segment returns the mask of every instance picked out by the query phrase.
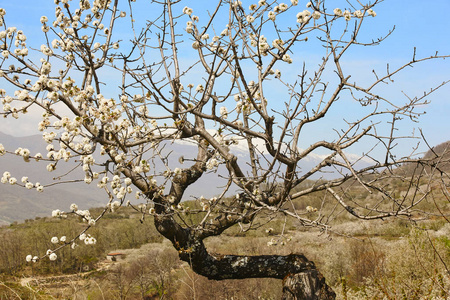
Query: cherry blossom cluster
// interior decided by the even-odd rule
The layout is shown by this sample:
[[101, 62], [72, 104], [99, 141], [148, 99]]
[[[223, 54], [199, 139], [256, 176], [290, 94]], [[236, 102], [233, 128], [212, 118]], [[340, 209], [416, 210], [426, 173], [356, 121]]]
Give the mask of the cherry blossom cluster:
[[[55, 251], [51, 249], [47, 250], [46, 255], [52, 261], [56, 260], [57, 258], [56, 250], [64, 246], [69, 245], [73, 250], [77, 245], [76, 238], [69, 241], [66, 236], [56, 237], [58, 236], [53, 236], [50, 241], [50, 242], [58, 247]], [[87, 222], [89, 226], [94, 226], [96, 223], [96, 219], [92, 217], [89, 210], [80, 210], [77, 204], [74, 203], [70, 205], [70, 212], [82, 218], [82, 220]], [[81, 241], [82, 241], [87, 245], [95, 245], [97, 241], [94, 237], [84, 232], [77, 237]], [[59, 218], [66, 218], [69, 216], [65, 212], [58, 209], [52, 211], [52, 217]], [[26, 262], [36, 262], [40, 259], [38, 256], [26, 255]]]
[[[244, 92], [245, 93], [234, 95], [234, 100], [236, 101], [236, 105], [235, 109], [238, 114], [242, 112], [247, 115], [249, 115], [257, 109], [261, 109], [266, 106], [267, 106], [267, 99], [262, 97], [260, 92], [256, 92], [256, 93], [252, 95], [253, 101], [253, 103], [251, 100], [248, 94]], [[254, 104], [254, 103], [256, 103], [256, 108]], [[239, 123], [239, 125], [243, 125], [241, 124]], [[251, 84], [248, 85], [251, 86]], [[237, 122], [241, 120], [236, 121]]]
[[[352, 17], [352, 13], [348, 10], [343, 11], [339, 8], [335, 8], [333, 11], [334, 15], [338, 17], [344, 17], [346, 21], [350, 21]], [[355, 10], [353, 13], [353, 16], [360, 19], [361, 18], [364, 16], [364, 11], [359, 10]], [[377, 15], [374, 10], [370, 8], [366, 11], [368, 15], [374, 17]]]
[[[51, 243], [57, 245], [59, 250], [59, 248], [66, 245], [71, 244], [71, 248], [74, 249], [77, 245], [74, 240], [70, 241], [68, 241], [66, 236], [62, 236], [58, 238], [57, 236], [53, 236], [50, 241]], [[78, 238], [79, 240], [84, 242], [84, 244], [89, 245], [95, 245], [97, 241], [96, 240], [96, 239], [89, 234], [83, 233], [81, 234], [80, 234]], [[43, 257], [48, 256], [49, 260], [54, 261], [57, 259], [57, 254], [54, 252], [57, 250], [48, 249], [45, 256]], [[26, 261], [29, 262], [36, 262], [40, 259], [38, 256], [34, 256], [30, 254], [26, 256]]]
[[[89, 210], [82, 210], [78, 209], [78, 205], [74, 203], [70, 205], [70, 212], [80, 217], [83, 221], [88, 223], [89, 226], [94, 226], [96, 223], [96, 218], [92, 217]], [[52, 217], [57, 218], [66, 218], [69, 216], [65, 212], [58, 209], [52, 211]]]
[[97, 241], [96, 239], [89, 234], [83, 233], [79, 236], [80, 241], [82, 241], [87, 245], [95, 245]]
[[[122, 181], [119, 175], [114, 175], [111, 181], [110, 185], [114, 195], [119, 199], [121, 199], [125, 198], [126, 194], [130, 194], [132, 193], [132, 189], [131, 187], [132, 181], [130, 178], [126, 178]], [[111, 208], [114, 212], [113, 206]], [[116, 209], [118, 208], [114, 206], [115, 210]]]
[[23, 176], [21, 179], [21, 185], [16, 178], [11, 176], [10, 172], [6, 171], [5, 171], [2, 176], [0, 180], [1, 183], [5, 184], [9, 183], [11, 185], [20, 185], [28, 189], [37, 188], [35, 189], [39, 192], [43, 192], [44, 188], [38, 181], [34, 184], [29, 181], [27, 176]]
[[[92, 20], [101, 18], [101, 11], [108, 8], [111, 1], [95, 1], [91, 4], [87, 1], [80, 1], [80, 8], [75, 10], [73, 15], [65, 14], [63, 7], [67, 6], [67, 1], [57, 1], [54, 3], [63, 5], [56, 7], [55, 14], [56, 19], [53, 23], [53, 27], [62, 29], [63, 33], [58, 33], [58, 39], [54, 39], [50, 45], [41, 45], [40, 50], [47, 58], [53, 55], [53, 49], [60, 49], [66, 53], [65, 59], [69, 66], [74, 59], [73, 50], [74, 52], [80, 44], [80, 40], [75, 35], [83, 29], [96, 28], [103, 31], [104, 34], [108, 34], [108, 29], [97, 20]], [[47, 91], [47, 100], [43, 101], [44, 105], [48, 105], [58, 100], [61, 95], [73, 97], [76, 102], [81, 102], [81, 109], [87, 109], [87, 104], [82, 102], [85, 101], [92, 95], [93, 88], [89, 86], [86, 90], [80, 91], [76, 86], [74, 80], [69, 78], [64, 82], [54, 79], [48, 77], [52, 70], [50, 62], [45, 59], [41, 59], [42, 64], [37, 73], [38, 80], [29, 88], [17, 91], [15, 95], [18, 100], [29, 100], [28, 92]], [[29, 50], [26, 47], [26, 37], [22, 31], [14, 27], [10, 27], [0, 33], [0, 38], [15, 39], [14, 45], [21, 48], [16, 49], [12, 52], [15, 57], [27, 55]], [[18, 116], [17, 109], [10, 107], [11, 97], [2, 97], [2, 101], [4, 105], [3, 111], [11, 113], [16, 119]], [[48, 33], [49, 27], [47, 24], [49, 20], [47, 16], [42, 16], [40, 21], [43, 25], [42, 30]], [[48, 125], [47, 120], [44, 116], [44, 120], [39, 125], [39, 129], [44, 130]], [[11, 56], [9, 50], [4, 50], [1, 55], [6, 59]], [[84, 22], [81, 19], [82, 14], [90, 9], [90, 13], [85, 14]], [[93, 44], [93, 50], [99, 49], [98, 42]], [[118, 44], [116, 41], [111, 47], [115, 49], [118, 49]], [[89, 39], [89, 36], [85, 35], [80, 38], [85, 41]], [[27, 85], [32, 81], [27, 78], [24, 83]], [[119, 16], [123, 17], [127, 15], [122, 11]], [[10, 71], [14, 71], [15, 68], [13, 64]], [[2, 72], [2, 77], [6, 74]]]

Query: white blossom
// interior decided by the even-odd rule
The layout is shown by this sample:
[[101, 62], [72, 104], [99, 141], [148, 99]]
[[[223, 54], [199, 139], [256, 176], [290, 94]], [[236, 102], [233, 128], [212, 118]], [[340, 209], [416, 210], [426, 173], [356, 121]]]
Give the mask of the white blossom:
[[335, 8], [333, 11], [333, 13], [337, 16], [342, 16], [343, 14], [342, 10], [339, 8]]
[[202, 84], [200, 84], [196, 87], [196, 91], [200, 93], [204, 92], [204, 88]]
[[307, 206], [306, 209], [307, 212], [317, 212], [317, 208], [315, 208], [311, 206]]
[[94, 237], [88, 236], [90, 237], [87, 237], [84, 241], [86, 245], [91, 245], [96, 244], [96, 239]]
[[115, 201], [111, 203], [111, 211], [113, 212], [117, 210], [120, 206], [121, 205], [119, 201]]
[[55, 170], [56, 168], [55, 164], [48, 164], [46, 168], [48, 172], [51, 172]]
[[281, 76], [281, 71], [277, 69], [274, 71], [275, 78], [280, 78]]
[[246, 19], [248, 23], [250, 23], [254, 22], [255, 18], [251, 15], [247, 15]]
[[288, 5], [284, 3], [282, 3], [278, 5], [280, 11], [282, 11], [282, 12], [287, 10], [288, 9]]
[[275, 39], [274, 41], [273, 39], [272, 45], [276, 48], [280, 50], [283, 50], [283, 47], [282, 46], [284, 43], [282, 39]]
[[181, 175], [182, 174], [182, 170], [179, 168], [175, 168], [173, 172], [175, 176]]
[[279, 243], [274, 239], [272, 237], [271, 241], [270, 241], [266, 244], [269, 246], [275, 246]]
[[301, 12], [300, 12], [296, 15], [297, 19], [297, 22], [300, 23], [305, 23], [311, 14], [310, 11], [306, 10], [305, 10]]
[[222, 106], [220, 109], [220, 113], [222, 117], [222, 118], [226, 119], [228, 116], [228, 112], [227, 108]]
[[59, 209], [55, 209], [57, 210], [53, 210], [52, 213], [52, 217], [60, 217], [62, 213]]
[[360, 11], [362, 10], [355, 10], [357, 11], [353, 11], [355, 12], [353, 13], [356, 18], [362, 18], [363, 16], [363, 12]]
[[228, 35], [228, 28], [226, 28], [221, 32], [221, 36], [225, 36]]
[[193, 12], [192, 8], [190, 8], [186, 6], [186, 7], [183, 8], [183, 13], [189, 15], [191, 15]]
[[287, 54], [285, 54], [282, 56], [282, 60], [290, 64], [291, 63], [293, 62], [292, 58]]
[[351, 13], [347, 10], [345, 10], [343, 14], [344, 17], [346, 21], [349, 21], [351, 18]]
[[321, 13], [317, 11], [314, 11], [312, 14], [312, 18], [316, 20], [317, 20], [321, 17]]

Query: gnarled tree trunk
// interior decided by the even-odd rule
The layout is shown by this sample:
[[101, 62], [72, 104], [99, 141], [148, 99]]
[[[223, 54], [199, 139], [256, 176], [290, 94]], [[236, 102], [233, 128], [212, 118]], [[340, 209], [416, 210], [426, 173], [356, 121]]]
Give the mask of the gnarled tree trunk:
[[208, 252], [198, 231], [183, 228], [173, 220], [171, 216], [163, 215], [155, 216], [155, 224], [158, 231], [171, 241], [174, 247], [178, 250], [180, 259], [189, 263], [194, 272], [198, 274], [214, 280], [258, 278], [274, 278], [283, 280], [283, 294], [282, 299], [321, 300], [328, 300], [335, 299], [335, 294], [330, 287], [326, 284], [325, 279], [321, 273], [317, 270], [314, 263], [301, 254], [279, 255], [259, 255], [255, 256], [237, 255], [222, 255], [212, 254]]
[[287, 275], [283, 281], [283, 289], [282, 300], [333, 300], [336, 296], [330, 287], [326, 284], [325, 279], [321, 273], [315, 269], [314, 269], [300, 273]]

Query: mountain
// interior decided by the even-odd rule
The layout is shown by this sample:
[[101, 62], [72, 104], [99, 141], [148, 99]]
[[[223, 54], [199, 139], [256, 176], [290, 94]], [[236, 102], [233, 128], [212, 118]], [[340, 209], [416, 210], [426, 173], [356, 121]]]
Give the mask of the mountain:
[[[22, 176], [27, 176], [32, 183], [38, 182], [44, 185], [54, 182], [59, 184], [48, 187], [41, 193], [33, 189], [29, 190], [16, 185], [0, 184], [0, 225], [5, 225], [14, 222], [37, 217], [50, 216], [53, 209], [68, 210], [71, 203], [75, 203], [82, 209], [103, 206], [108, 202], [108, 198], [104, 190], [98, 189], [95, 179], [89, 186], [83, 182], [62, 183], [63, 181], [84, 178], [84, 172], [77, 168], [78, 163], [74, 161], [61, 162], [53, 172], [47, 172], [46, 167], [49, 162], [41, 161], [37, 162], [32, 159], [27, 164], [22, 157], [11, 154], [0, 155], [0, 178], [6, 170], [20, 182]], [[185, 194], [186, 199], [203, 196], [211, 198], [221, 192], [217, 187], [226, 186], [227, 180], [212, 172], [203, 175], [193, 186], [188, 188]], [[9, 151], [14, 151], [20, 147], [29, 149], [31, 154], [41, 153], [45, 156], [47, 143], [43, 140], [41, 135], [36, 135], [24, 137], [15, 137], [0, 132], [0, 143]], [[183, 142], [184, 143], [172, 143], [163, 149], [165, 155], [170, 154], [168, 162], [170, 168], [182, 167], [178, 161], [179, 157], [196, 158], [196, 147], [191, 144]], [[157, 162], [153, 166], [156, 170], [165, 168], [163, 163]], [[136, 202], [134, 196], [130, 195], [129, 200]], [[188, 166], [190, 162], [186, 162], [183, 166]], [[59, 179], [60, 175], [69, 174]]]
[[446, 160], [450, 159], [450, 141], [448, 141], [443, 143], [442, 143], [434, 147], [433, 147], [429, 150], [427, 152], [424, 156], [424, 158], [434, 158], [439, 157]]
[[[77, 203], [80, 209], [86, 209], [92, 207], [105, 205], [107, 199], [104, 192], [97, 188], [95, 184], [89, 185], [81, 183], [62, 183], [46, 188], [44, 192], [37, 192], [35, 188], [30, 190], [17, 186], [12, 186], [9, 184], [0, 184], [0, 225], [35, 217], [50, 216], [53, 209], [68, 210], [71, 203]], [[58, 165], [57, 171], [49, 172], [46, 169], [47, 162], [37, 162], [33, 160], [27, 163], [19, 156], [8, 154], [0, 156], [0, 176], [6, 171], [10, 172], [19, 182], [23, 176], [28, 176], [31, 183], [39, 182], [44, 185], [53, 182], [53, 177], [62, 175], [70, 171], [77, 164], [73, 162]], [[19, 147], [28, 148], [33, 156], [36, 152], [46, 153], [45, 147], [47, 145], [40, 135], [24, 137], [15, 137], [0, 133], [0, 143], [8, 150], [13, 151]], [[76, 178], [83, 178], [84, 176], [78, 169], [76, 174], [71, 174], [70, 179]]]
[[429, 160], [427, 165], [423, 164], [419, 164], [415, 162], [407, 163], [398, 168], [396, 172], [405, 174], [405, 175], [409, 176], [421, 174], [425, 171], [427, 174], [431, 174], [433, 172], [450, 172], [450, 141], [448, 141], [437, 145], [433, 147], [427, 151], [423, 157], [423, 159]]
[[[81, 169], [76, 167], [78, 163], [73, 161], [59, 163], [56, 170], [50, 173], [46, 169], [47, 162], [30, 160], [27, 164], [22, 157], [11, 154], [0, 155], [0, 177], [6, 170], [20, 182], [22, 176], [28, 176], [31, 183], [39, 182], [42, 184], [59, 183], [46, 188], [42, 194], [34, 189], [28, 190], [24, 188], [7, 184], [0, 184], [0, 225], [31, 218], [49, 216], [53, 209], [68, 210], [71, 203], [75, 203], [82, 209], [103, 206], [107, 203], [108, 198], [105, 192], [97, 187], [95, 179], [89, 186], [83, 182], [62, 183], [64, 180], [84, 179], [84, 173]], [[207, 172], [194, 184], [186, 190], [184, 199], [193, 199], [203, 196], [207, 198], [217, 196], [227, 184], [227, 172], [224, 165], [220, 165], [218, 169]], [[166, 162], [172, 170], [177, 167], [188, 167], [196, 159], [197, 149], [195, 145], [186, 141], [167, 141], [160, 154], [167, 158]], [[14, 151], [19, 147], [28, 148], [33, 155], [39, 152], [45, 155], [47, 143], [43, 140], [41, 135], [36, 135], [24, 137], [15, 137], [0, 132], [0, 143], [9, 151]], [[249, 158], [243, 142], [236, 146], [232, 146], [231, 150], [238, 158], [245, 174], [250, 174]], [[301, 170], [310, 170], [326, 156], [311, 154], [300, 162]], [[156, 170], [164, 170], [165, 166], [160, 160], [156, 160], [152, 166]], [[333, 178], [333, 173], [320, 173], [311, 179], [317, 179], [321, 176], [325, 179]], [[228, 190], [228, 194], [236, 193], [238, 186], [232, 185]], [[178, 160], [182, 155], [186, 161], [182, 166]], [[259, 151], [263, 152], [265, 148], [261, 145], [256, 145]], [[133, 195], [128, 195], [131, 202], [136, 202]], [[66, 174], [61, 180], [59, 176]], [[162, 177], [157, 180], [164, 180]]]

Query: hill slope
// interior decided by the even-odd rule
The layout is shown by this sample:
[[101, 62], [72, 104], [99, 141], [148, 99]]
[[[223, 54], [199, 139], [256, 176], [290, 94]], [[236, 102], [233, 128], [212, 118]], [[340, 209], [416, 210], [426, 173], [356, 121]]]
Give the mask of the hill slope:
[[[82, 183], [73, 183], [69, 184], [62, 184], [46, 188], [44, 192], [40, 193], [33, 189], [29, 190], [16, 186], [12, 186], [8, 184], [0, 184], [0, 225], [35, 217], [40, 216], [49, 216], [54, 209], [68, 210], [71, 203], [77, 203], [81, 208], [85, 208], [103, 205], [106, 203], [105, 193], [97, 188], [95, 184], [89, 185]], [[46, 167], [47, 163], [31, 161], [27, 163], [20, 157], [14, 155], [6, 154], [0, 157], [0, 177], [3, 172], [8, 171], [19, 181], [24, 176], [28, 176], [30, 181], [34, 183], [39, 182], [42, 184], [47, 184], [53, 182], [53, 178], [66, 173], [75, 166], [75, 162], [65, 164], [61, 164], [55, 172], [47, 172]], [[45, 153], [46, 144], [39, 135], [27, 137], [15, 137], [0, 133], [0, 142], [7, 149], [13, 151], [19, 147], [25, 147], [29, 149], [32, 155], [38, 152]], [[71, 179], [85, 177], [80, 171], [68, 177]]]

